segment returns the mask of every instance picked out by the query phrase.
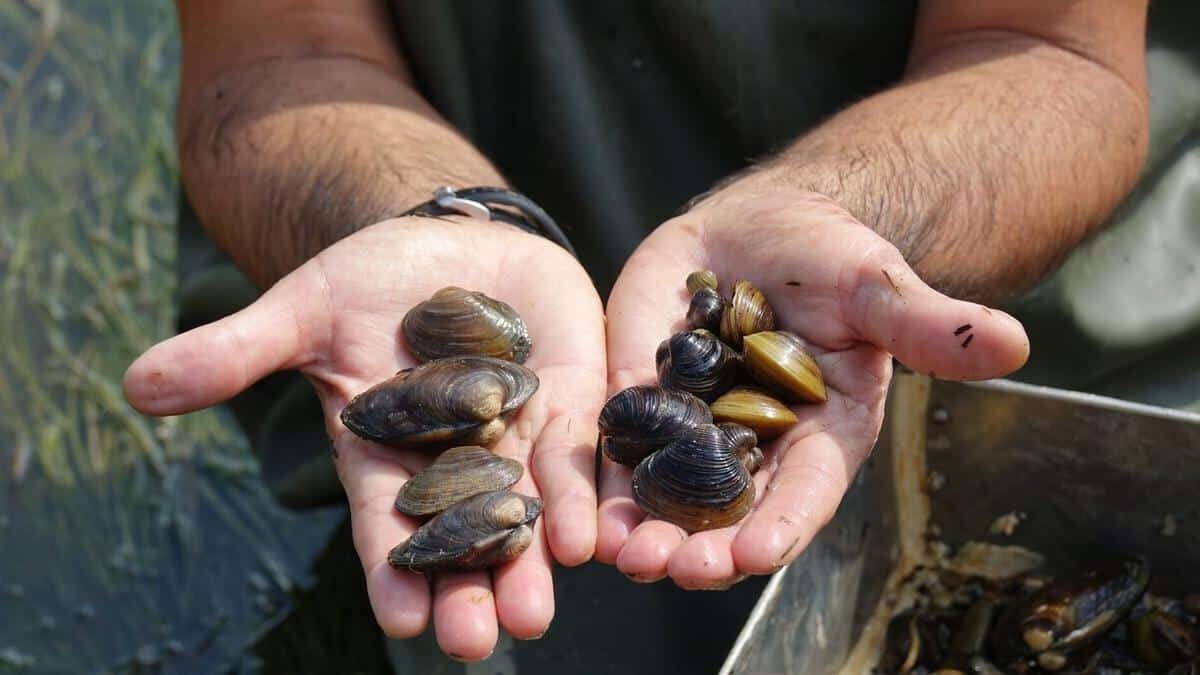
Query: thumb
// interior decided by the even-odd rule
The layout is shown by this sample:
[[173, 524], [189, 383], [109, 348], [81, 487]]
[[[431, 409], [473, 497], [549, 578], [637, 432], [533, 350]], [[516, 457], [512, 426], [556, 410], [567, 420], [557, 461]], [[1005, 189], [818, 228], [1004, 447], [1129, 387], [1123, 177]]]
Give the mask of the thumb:
[[863, 265], [849, 298], [848, 316], [854, 328], [862, 338], [889, 352], [909, 368], [938, 378], [954, 380], [976, 380], [1002, 376], [1014, 371], [1024, 364], [1029, 354], [1029, 341], [1022, 324], [1006, 312], [951, 298], [926, 285], [897, 254], [896, 258], [872, 265]]
[[282, 279], [251, 305], [240, 311], [215, 322], [198, 327], [153, 346], [130, 365], [124, 376], [124, 393], [131, 405], [143, 413], [157, 415], [179, 414], [210, 406], [232, 397], [274, 371], [296, 367], [316, 349], [314, 342], [325, 306], [312, 302], [312, 298], [321, 296], [321, 285], [316, 276], [320, 272], [311, 265], [305, 265]]

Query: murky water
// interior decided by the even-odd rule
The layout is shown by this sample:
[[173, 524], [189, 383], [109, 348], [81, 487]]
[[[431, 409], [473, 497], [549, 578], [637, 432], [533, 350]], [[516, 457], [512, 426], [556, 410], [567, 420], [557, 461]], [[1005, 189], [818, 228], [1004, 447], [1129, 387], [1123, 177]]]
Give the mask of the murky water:
[[160, 422], [136, 415], [120, 396], [120, 373], [137, 352], [173, 332], [175, 163], [171, 124], [178, 52], [171, 3], [141, 0], [130, 2], [0, 2], [0, 672], [208, 672], [254, 670], [259, 659], [250, 647], [284, 619], [314, 580], [310, 566], [344, 516], [340, 508], [294, 514], [277, 506], [258, 478], [256, 464], [228, 416], [215, 411]]

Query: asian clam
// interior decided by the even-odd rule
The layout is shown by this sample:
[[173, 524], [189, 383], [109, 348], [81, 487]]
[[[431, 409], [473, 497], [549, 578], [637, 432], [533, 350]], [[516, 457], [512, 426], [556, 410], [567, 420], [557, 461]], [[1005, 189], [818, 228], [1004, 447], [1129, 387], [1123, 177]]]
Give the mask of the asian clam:
[[499, 565], [520, 555], [532, 543], [534, 522], [542, 508], [541, 500], [508, 491], [524, 474], [521, 463], [495, 455], [486, 448], [503, 435], [510, 417], [537, 391], [539, 378], [522, 364], [534, 346], [523, 320], [509, 305], [480, 293], [447, 286], [410, 310], [400, 324], [406, 345], [419, 363], [353, 397], [340, 414], [345, 427], [362, 438], [398, 448], [442, 451], [432, 464], [406, 481], [394, 500], [397, 510], [413, 517], [433, 517], [389, 553], [388, 562], [395, 568], [423, 572], [476, 570]]
[[632, 480], [633, 498], [646, 513], [673, 523], [690, 532], [735, 525], [750, 511], [756, 493], [752, 476], [764, 459], [757, 440], [777, 438], [799, 421], [786, 403], [821, 403], [827, 396], [820, 368], [797, 336], [777, 329], [777, 317], [764, 294], [747, 280], [735, 280], [729, 300], [720, 295], [717, 276], [709, 269], [690, 273], [685, 284], [692, 297], [686, 316], [687, 330], [673, 334], [659, 345], [655, 357], [659, 384], [629, 387], [610, 398], [601, 411], [599, 448], [609, 459], [634, 468]]

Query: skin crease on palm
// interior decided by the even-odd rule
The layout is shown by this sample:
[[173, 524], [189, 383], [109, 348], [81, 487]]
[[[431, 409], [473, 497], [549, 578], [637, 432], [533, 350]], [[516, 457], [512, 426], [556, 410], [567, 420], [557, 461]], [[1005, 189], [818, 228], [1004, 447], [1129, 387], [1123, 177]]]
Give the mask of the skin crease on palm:
[[[594, 448], [597, 416], [605, 394], [605, 354], [601, 303], [586, 273], [571, 256], [547, 240], [492, 223], [408, 218], [375, 224], [335, 244], [280, 281], [249, 308], [156, 345], [130, 366], [125, 379], [126, 396], [138, 410], [156, 415], [177, 414], [209, 406], [229, 398], [272, 371], [295, 368], [303, 372], [318, 390], [336, 452], [334, 461], [349, 501], [354, 537], [376, 618], [389, 636], [407, 637], [422, 633], [431, 615], [439, 645], [449, 655], [464, 660], [481, 660], [495, 648], [499, 624], [517, 638], [535, 638], [546, 630], [554, 614], [551, 560], [574, 566], [592, 557], [595, 538]], [[431, 461], [433, 453], [398, 451], [358, 439], [341, 425], [338, 414], [351, 396], [415, 363], [398, 338], [399, 321], [410, 308], [447, 284], [483, 291], [512, 305], [525, 319], [535, 345], [526, 365], [538, 374], [541, 388], [513, 419], [494, 452], [521, 461], [528, 469], [514, 490], [546, 501], [534, 544], [517, 559], [493, 571], [436, 575], [432, 584], [416, 573], [394, 570], [385, 562], [388, 551], [409, 536], [419, 522], [395, 511], [393, 501], [400, 484]]]
[[782, 327], [805, 338], [825, 377], [829, 398], [825, 404], [794, 406], [800, 423], [780, 438], [765, 445], [766, 461], [756, 476], [757, 505], [739, 525], [688, 535], [674, 524], [645, 518], [630, 496], [630, 470], [606, 460], [601, 472], [598, 559], [614, 564], [634, 581], [651, 582], [670, 576], [681, 588], [725, 588], [747, 575], [771, 573], [798, 557], [818, 530], [831, 519], [850, 481], [872, 447], [880, 429], [893, 355], [912, 369], [952, 380], [984, 379], [1009, 373], [1024, 364], [1030, 346], [1021, 324], [1003, 312], [943, 296], [922, 282], [903, 259], [899, 251], [824, 196], [783, 188], [765, 196], [739, 195], [735, 185], [686, 214], [664, 224], [643, 243], [626, 263], [608, 302], [609, 395], [631, 385], [654, 381], [654, 351], [662, 339], [681, 328], [689, 299], [682, 282], [695, 269], [714, 269], [725, 293], [734, 279], [748, 279], [759, 287], [773, 305]]

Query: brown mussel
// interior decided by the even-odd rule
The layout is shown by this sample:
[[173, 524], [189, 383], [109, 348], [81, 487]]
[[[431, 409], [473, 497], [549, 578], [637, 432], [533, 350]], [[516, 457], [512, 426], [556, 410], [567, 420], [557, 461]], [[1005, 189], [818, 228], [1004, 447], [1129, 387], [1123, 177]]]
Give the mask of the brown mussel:
[[776, 317], [774, 311], [761, 291], [748, 281], [738, 280], [734, 284], [731, 298], [722, 315], [720, 323], [720, 338], [735, 348], [741, 348], [744, 336], [764, 331], [770, 331], [776, 329]]
[[498, 456], [486, 449], [478, 446], [459, 446], [445, 451], [429, 466], [411, 477], [400, 489], [395, 500], [395, 506], [400, 512], [414, 516], [423, 516], [435, 514], [445, 510], [457, 502], [481, 493], [507, 489], [517, 482], [523, 474], [523, 466], [515, 460]]
[[698, 425], [712, 423], [712, 415], [704, 402], [688, 392], [668, 389], [655, 385], [640, 385], [621, 390], [607, 401], [599, 416], [600, 448], [605, 455], [616, 462], [634, 467], [650, 454]]
[[660, 384], [667, 388], [690, 392], [706, 402], [711, 402], [731, 388], [740, 376], [739, 356], [710, 331], [699, 329], [674, 334], [661, 344], [656, 354], [657, 368]]
[[1002, 653], [1033, 654], [1043, 669], [1057, 670], [1066, 665], [1072, 653], [1093, 646], [1117, 624], [1142, 596], [1149, 582], [1149, 564], [1139, 558], [1119, 561], [1046, 585], [1027, 599], [1010, 607], [1001, 617], [993, 634], [997, 650]]
[[803, 341], [793, 334], [783, 331], [765, 331], [746, 336], [744, 340], [744, 363], [749, 374], [760, 384], [784, 397], [786, 401], [803, 402], [824, 402], [827, 396], [822, 374], [819, 366], [813, 357], [805, 350]]
[[798, 418], [792, 410], [765, 391], [759, 388], [746, 386], [739, 386], [732, 389], [714, 401], [711, 405], [712, 417], [718, 422], [732, 422], [751, 428], [762, 439], [770, 439], [780, 436], [798, 422]]
[[685, 282], [688, 293], [695, 294], [700, 288], [707, 288], [716, 291], [718, 288], [718, 279], [712, 270], [697, 270], [688, 275]]
[[436, 448], [464, 444], [488, 445], [498, 439], [507, 426], [504, 417], [524, 404], [538, 388], [538, 378], [531, 370], [513, 362], [487, 357], [454, 357], [434, 361], [401, 371], [395, 376], [355, 396], [341, 412], [341, 421], [356, 435], [372, 441], [403, 448], [430, 447]]
[[414, 306], [404, 317], [401, 327], [408, 348], [418, 360], [425, 362], [455, 356], [488, 356], [521, 363], [525, 362], [532, 347], [532, 341], [524, 321], [508, 304], [491, 298], [484, 294], [452, 286], [440, 289], [429, 299]]
[[1163, 668], [1194, 659], [1199, 656], [1195, 629], [1187, 623], [1161, 610], [1156, 609], [1144, 613], [1132, 622], [1131, 639], [1133, 651], [1141, 661], [1156, 668]]
[[723, 527], [737, 523], [747, 514], [754, 500], [755, 488], [749, 472], [734, 451], [733, 442], [727, 432], [710, 423], [696, 427], [643, 460], [634, 471], [632, 485], [635, 500], [643, 510], [652, 516], [671, 522], [690, 532]]
[[712, 331], [719, 330], [723, 313], [725, 308], [725, 302], [714, 289], [707, 288], [701, 288], [694, 293], [686, 315], [686, 322], [689, 330], [703, 328]]
[[507, 491], [494, 491], [480, 494], [455, 504], [418, 528], [410, 538], [390, 551], [387, 559], [391, 567], [419, 572], [478, 570], [498, 565], [519, 556], [533, 540], [532, 524], [541, 512], [542, 505], [539, 499]]

